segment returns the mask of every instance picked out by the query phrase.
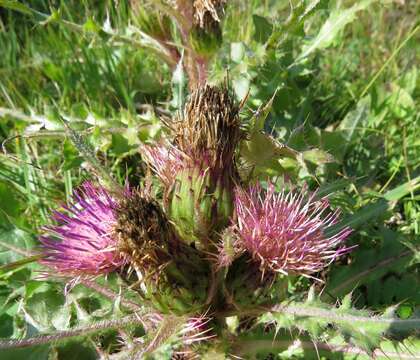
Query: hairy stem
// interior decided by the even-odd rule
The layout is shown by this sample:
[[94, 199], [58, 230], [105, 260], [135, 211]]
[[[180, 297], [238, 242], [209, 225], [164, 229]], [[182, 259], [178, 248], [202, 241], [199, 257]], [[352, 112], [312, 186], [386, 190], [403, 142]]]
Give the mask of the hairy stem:
[[318, 306], [305, 303], [298, 303], [294, 303], [277, 305], [273, 306], [262, 306], [249, 309], [243, 309], [227, 311], [218, 314], [225, 317], [232, 316], [238, 316], [242, 317], [247, 316], [257, 317], [267, 312], [276, 313], [280, 313], [295, 316], [302, 318], [309, 318], [318, 319], [321, 321], [325, 321], [331, 324], [340, 324], [344, 323], [365, 326], [375, 325], [380, 326], [384, 329], [390, 329], [395, 332], [417, 331], [420, 327], [420, 318], [415, 316], [408, 319], [402, 319], [377, 315], [372, 315], [364, 311], [355, 309], [345, 310], [324, 304]]
[[0, 340], [0, 350], [4, 349], [28, 347], [32, 346], [45, 344], [79, 336], [85, 336], [92, 333], [104, 330], [115, 328], [124, 327], [132, 325], [143, 325], [143, 321], [136, 313], [123, 318], [114, 320], [108, 320], [100, 321], [85, 327], [77, 327], [73, 329], [59, 332], [49, 335], [40, 335], [29, 338], [18, 340]]
[[[401, 331], [414, 330], [420, 328], [420, 318], [414, 317], [415, 318], [404, 319], [390, 318], [378, 316], [371, 316], [364, 314], [357, 315], [340, 311], [340, 309], [332, 308], [327, 309], [310, 305], [294, 303], [296, 304], [281, 306], [283, 305], [276, 306], [270, 311], [275, 312], [280, 312], [296, 316], [305, 317], [321, 318], [331, 323], [336, 323], [343, 322], [357, 324], [357, 323], [370, 324], [380, 324], [392, 326], [394, 331]], [[354, 310], [355, 313], [358, 310]]]

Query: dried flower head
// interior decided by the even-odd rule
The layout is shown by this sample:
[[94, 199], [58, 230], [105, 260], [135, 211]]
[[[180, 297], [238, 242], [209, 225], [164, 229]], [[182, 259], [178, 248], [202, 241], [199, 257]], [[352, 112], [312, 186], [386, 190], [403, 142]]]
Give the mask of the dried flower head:
[[174, 145], [188, 157], [195, 162], [199, 162], [205, 160], [210, 168], [218, 168], [226, 170], [231, 165], [235, 149], [241, 137], [240, 120], [238, 114], [239, 110], [226, 87], [219, 88], [206, 85], [193, 92], [181, 115], [175, 125], [175, 134]]
[[139, 269], [146, 270], [153, 268], [155, 269], [164, 263], [169, 260], [168, 253], [169, 245], [175, 241], [175, 236], [165, 215], [157, 202], [144, 193], [137, 189], [133, 189], [128, 196], [121, 200], [116, 208], [117, 221], [113, 228], [118, 241], [118, 250], [122, 255], [130, 260], [130, 263]]
[[204, 28], [209, 21], [220, 22], [221, 13], [222, 13], [224, 9], [224, 5], [226, 4], [227, 0], [195, 0], [193, 4], [194, 10], [194, 20], [200, 27]]
[[351, 250], [343, 246], [343, 242], [352, 231], [347, 227], [332, 236], [326, 235], [326, 231], [333, 225], [337, 223], [340, 214], [339, 210], [329, 212], [329, 204], [326, 198], [316, 200], [316, 193], [311, 193], [304, 189], [299, 193], [292, 191], [288, 193], [284, 191], [276, 193], [274, 187], [271, 183], [265, 193], [260, 185], [254, 186], [247, 192], [241, 189], [236, 190], [235, 206], [237, 215], [237, 222], [235, 229], [238, 235], [238, 241], [241, 248], [247, 251], [261, 264], [261, 268], [277, 272], [286, 273], [309, 274], [319, 271], [332, 262], [339, 256]]
[[63, 207], [64, 211], [54, 211], [52, 218], [59, 224], [46, 227], [46, 235], [40, 237], [45, 258], [40, 262], [62, 275], [81, 276], [90, 276], [108, 273], [124, 265], [125, 260], [116, 249], [116, 240], [113, 231], [116, 221], [115, 210], [117, 203], [103, 187], [93, 185], [89, 182], [85, 182], [78, 191], [74, 192], [73, 204]]

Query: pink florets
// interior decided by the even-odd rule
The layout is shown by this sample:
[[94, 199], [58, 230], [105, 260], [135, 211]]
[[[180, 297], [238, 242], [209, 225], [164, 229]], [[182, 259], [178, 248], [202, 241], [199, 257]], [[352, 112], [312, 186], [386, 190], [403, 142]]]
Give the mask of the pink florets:
[[183, 168], [183, 156], [181, 152], [173, 146], [167, 145], [158, 145], [154, 146], [144, 145], [141, 149], [144, 158], [146, 162], [150, 165], [153, 170], [166, 186], [170, 186], [175, 178], [176, 174]]
[[235, 243], [249, 253], [257, 260], [261, 262], [261, 268], [283, 273], [289, 273], [308, 274], [317, 272], [332, 262], [339, 256], [351, 250], [342, 245], [344, 241], [352, 231], [348, 226], [332, 236], [326, 236], [326, 230], [338, 222], [340, 211], [330, 211], [328, 200], [324, 198], [316, 200], [316, 192], [312, 193], [304, 189], [299, 193], [295, 192], [275, 192], [274, 186], [270, 184], [267, 191], [263, 191], [260, 185], [254, 186], [247, 192], [238, 188], [236, 192], [235, 204], [237, 216], [237, 224], [233, 226], [238, 237]]
[[57, 222], [57, 225], [45, 227], [46, 235], [40, 237], [45, 257], [41, 262], [61, 275], [81, 276], [98, 275], [108, 273], [123, 265], [125, 261], [116, 250], [116, 240], [113, 233], [113, 228], [116, 222], [114, 210], [117, 205], [115, 201], [103, 187], [94, 187], [91, 183], [87, 182], [82, 185], [80, 190], [74, 192], [74, 201], [72, 205], [63, 207], [65, 212], [54, 211], [52, 218]]

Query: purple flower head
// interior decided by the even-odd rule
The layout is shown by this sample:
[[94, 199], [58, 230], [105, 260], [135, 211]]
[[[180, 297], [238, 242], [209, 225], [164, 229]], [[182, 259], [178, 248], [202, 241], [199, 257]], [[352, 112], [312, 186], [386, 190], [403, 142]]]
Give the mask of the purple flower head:
[[293, 191], [287, 193], [283, 190], [279, 193], [275, 192], [274, 186], [270, 184], [267, 191], [262, 191], [260, 184], [250, 188], [248, 192], [238, 188], [236, 192], [235, 204], [237, 216], [237, 223], [234, 227], [237, 234], [237, 243], [244, 250], [248, 251], [255, 259], [261, 263], [261, 268], [286, 274], [290, 272], [305, 275], [319, 271], [332, 262], [339, 256], [351, 250], [343, 246], [344, 241], [352, 231], [348, 227], [331, 236], [326, 235], [326, 230], [338, 222], [340, 210], [330, 211], [328, 201], [325, 197], [318, 200], [315, 193], [311, 193], [305, 187], [300, 193]]
[[108, 273], [125, 264], [125, 260], [116, 249], [116, 240], [113, 233], [113, 228], [116, 223], [115, 209], [118, 204], [103, 187], [96, 187], [89, 182], [85, 182], [78, 191], [74, 191], [74, 203], [64, 207], [65, 212], [57, 211], [53, 213], [52, 219], [56, 221], [57, 225], [45, 227], [46, 235], [40, 237], [45, 257], [41, 262], [61, 275], [82, 276], [92, 276]]

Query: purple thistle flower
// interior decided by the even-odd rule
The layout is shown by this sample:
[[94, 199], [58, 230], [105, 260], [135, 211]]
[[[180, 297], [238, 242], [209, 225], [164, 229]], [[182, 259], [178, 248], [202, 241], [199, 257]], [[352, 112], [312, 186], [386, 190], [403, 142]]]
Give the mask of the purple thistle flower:
[[41, 262], [61, 275], [82, 276], [92, 276], [108, 273], [124, 265], [125, 260], [116, 249], [116, 240], [113, 233], [113, 228], [116, 223], [116, 216], [114, 210], [118, 204], [103, 187], [96, 187], [89, 182], [84, 182], [79, 191], [75, 191], [73, 197], [74, 202], [69, 206], [63, 206], [65, 212], [53, 211], [52, 219], [56, 221], [57, 225], [45, 227], [46, 234], [40, 237], [45, 257]]
[[315, 199], [317, 192], [311, 193], [305, 188], [299, 193], [291, 191], [287, 194], [284, 190], [279, 193], [275, 192], [274, 186], [270, 184], [267, 191], [262, 191], [260, 184], [250, 188], [248, 192], [238, 188], [236, 190], [235, 204], [237, 216], [237, 224], [233, 226], [237, 236], [236, 242], [243, 251], [247, 251], [257, 260], [261, 262], [261, 270], [265, 269], [286, 274], [290, 272], [305, 275], [316, 272], [327, 266], [339, 256], [344, 254], [352, 249], [342, 245], [344, 241], [352, 231], [348, 226], [332, 236], [326, 236], [326, 230], [338, 222], [340, 210], [330, 211], [328, 201], [325, 197], [319, 200]]

